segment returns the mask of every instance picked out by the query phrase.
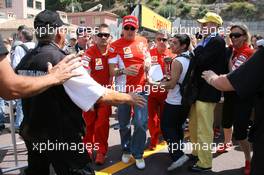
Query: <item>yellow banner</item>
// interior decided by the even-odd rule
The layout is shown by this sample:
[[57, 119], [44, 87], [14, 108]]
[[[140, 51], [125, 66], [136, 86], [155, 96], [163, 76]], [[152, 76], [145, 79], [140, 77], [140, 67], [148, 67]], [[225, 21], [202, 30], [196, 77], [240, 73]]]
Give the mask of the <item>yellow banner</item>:
[[141, 27], [144, 27], [152, 30], [157, 31], [161, 29], [164, 29], [170, 32], [171, 34], [171, 29], [172, 23], [170, 21], [156, 13], [147, 7], [143, 5], [142, 4], [141, 15]]

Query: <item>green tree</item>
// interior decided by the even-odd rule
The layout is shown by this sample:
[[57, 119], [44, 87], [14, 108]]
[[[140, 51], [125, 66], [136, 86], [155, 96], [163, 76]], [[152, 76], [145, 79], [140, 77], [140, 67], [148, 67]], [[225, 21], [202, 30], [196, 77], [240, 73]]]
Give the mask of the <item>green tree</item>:
[[171, 17], [177, 16], [176, 15], [176, 7], [174, 6], [168, 5], [164, 5], [166, 6], [162, 6], [159, 10], [158, 13], [162, 16], [166, 18]]
[[71, 11], [72, 7], [71, 9], [72, 5], [73, 5], [75, 9], [75, 11], [82, 11], [82, 6], [81, 4], [85, 1], [81, 0], [46, 0], [45, 6], [46, 4], [46, 9], [52, 10], [54, 11], [58, 10], [65, 11]]
[[[235, 15], [237, 19], [238, 18], [245, 20], [249, 20], [254, 17], [257, 13], [257, 9], [255, 5], [251, 3], [245, 2], [233, 2], [228, 5], [228, 7], [221, 11], [221, 15], [226, 18], [228, 19], [232, 19]], [[241, 15], [236, 15], [239, 14]]]
[[204, 6], [200, 6], [198, 10], [195, 15], [195, 17], [196, 19], [203, 18], [205, 15], [209, 10]]
[[202, 3], [209, 4], [215, 3], [217, 1], [215, 0], [202, 0]]
[[192, 7], [188, 5], [184, 5], [184, 6], [181, 11], [180, 14], [182, 17], [186, 17], [191, 11]]

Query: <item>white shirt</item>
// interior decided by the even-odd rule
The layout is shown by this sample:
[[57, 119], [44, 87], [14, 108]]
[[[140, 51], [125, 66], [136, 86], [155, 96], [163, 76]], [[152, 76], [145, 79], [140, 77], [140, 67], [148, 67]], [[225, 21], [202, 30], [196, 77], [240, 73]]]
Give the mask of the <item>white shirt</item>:
[[82, 66], [73, 71], [76, 71], [82, 74], [81, 76], [71, 78], [63, 84], [64, 88], [66, 92], [74, 103], [80, 108], [84, 111], [86, 112], [93, 107], [93, 106], [98, 100], [101, 97], [105, 94], [107, 89], [102, 86], [92, 79], [85, 69]]
[[[165, 101], [169, 104], [174, 105], [181, 105], [181, 101], [182, 97], [180, 91], [180, 87], [178, 83], [182, 83], [187, 72], [189, 66], [190, 60], [187, 58], [180, 56], [182, 57], [177, 57], [172, 61], [175, 62], [176, 60], [181, 63], [182, 67], [182, 72], [178, 81], [178, 82], [174, 88], [169, 90], [167, 97]], [[184, 54], [189, 55], [189, 51], [181, 53]]]
[[[20, 45], [16, 46], [14, 51], [13, 53], [13, 57], [11, 61], [11, 63], [14, 70], [16, 67], [20, 62], [22, 58], [26, 55], [26, 51], [20, 46], [18, 46]], [[35, 43], [33, 42], [24, 42], [26, 43], [22, 43], [29, 49], [31, 49], [35, 48]]]

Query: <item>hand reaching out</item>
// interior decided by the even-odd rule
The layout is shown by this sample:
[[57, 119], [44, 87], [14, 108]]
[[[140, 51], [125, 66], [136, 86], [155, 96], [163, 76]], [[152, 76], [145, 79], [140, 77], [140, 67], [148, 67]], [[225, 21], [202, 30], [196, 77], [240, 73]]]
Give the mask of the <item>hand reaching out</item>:
[[51, 63], [48, 63], [48, 73], [51, 75], [55, 78], [55, 84], [62, 84], [67, 80], [73, 77], [79, 76], [82, 74], [72, 71], [75, 69], [81, 66], [82, 65], [80, 61], [81, 59], [80, 57], [76, 57], [73, 55], [68, 55], [56, 65], [53, 67]]

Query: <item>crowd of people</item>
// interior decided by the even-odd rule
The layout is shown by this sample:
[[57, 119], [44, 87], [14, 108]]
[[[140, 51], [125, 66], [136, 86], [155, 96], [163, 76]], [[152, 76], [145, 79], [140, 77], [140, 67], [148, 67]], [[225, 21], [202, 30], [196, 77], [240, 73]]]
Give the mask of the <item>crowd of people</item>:
[[[38, 14], [34, 21], [34, 25], [37, 44], [33, 43], [33, 33], [25, 26], [19, 26], [16, 38], [11, 44], [12, 38], [6, 39], [1, 44], [1, 57], [0, 61], [5, 60], [21, 78], [25, 76], [41, 76], [36, 78], [44, 78], [53, 75], [56, 82], [41, 84], [34, 88], [24, 88], [24, 94], [1, 87], [4, 99], [24, 98], [15, 100], [16, 108], [16, 118], [15, 127], [24, 140], [28, 151], [28, 167], [25, 172], [28, 175], [39, 174], [48, 175], [50, 163], [58, 175], [75, 174], [95, 174], [91, 164], [92, 159], [98, 165], [104, 164], [108, 148], [109, 126], [109, 118], [112, 113], [111, 105], [117, 105], [117, 117], [120, 127], [121, 149], [121, 161], [127, 164], [134, 158], [137, 169], [144, 169], [146, 165], [143, 156], [147, 138], [147, 129], [150, 134], [150, 141], [148, 149], [155, 150], [160, 141], [160, 136], [166, 141], [172, 162], [166, 170], [171, 171], [181, 166], [188, 161], [192, 161], [193, 165], [189, 167], [189, 171], [196, 172], [204, 172], [212, 170], [212, 147], [214, 135], [213, 129], [215, 105], [224, 97], [222, 124], [224, 131], [224, 143], [216, 149], [218, 153], [226, 152], [232, 145], [232, 136], [238, 141], [245, 155], [244, 175], [260, 175], [263, 169], [261, 162], [263, 139], [263, 119], [261, 119], [261, 108], [263, 104], [263, 77], [260, 57], [264, 57], [260, 34], [251, 37], [247, 26], [241, 23], [231, 24], [229, 34], [220, 34], [218, 29], [224, 24], [222, 18], [217, 14], [209, 12], [197, 22], [201, 25], [201, 32], [195, 36], [186, 34], [176, 34], [172, 36], [166, 30], [162, 29], [156, 32], [154, 40], [145, 38], [138, 33], [140, 25], [137, 17], [130, 15], [123, 17], [122, 30], [122, 36], [114, 41], [107, 24], [99, 24], [97, 34], [91, 34], [86, 27], [78, 27], [76, 34], [71, 34], [68, 42], [65, 35], [66, 25], [61, 20], [56, 12], [45, 10]], [[192, 84], [195, 90], [192, 104], [186, 109], [183, 103], [182, 85], [185, 81], [190, 65], [194, 63]], [[86, 149], [82, 152], [78, 150], [45, 150], [41, 152], [33, 149], [35, 144], [46, 143], [48, 141], [53, 143], [74, 144], [84, 144]], [[193, 148], [191, 154], [187, 155], [183, 152], [184, 129], [183, 125], [189, 117], [189, 126], [190, 138]], [[4, 100], [0, 99], [0, 130], [4, 129]], [[253, 108], [256, 116], [253, 126], [249, 129]], [[23, 82], [32, 83], [35, 79], [31, 77]], [[251, 145], [253, 141], [253, 157], [251, 162]], [[55, 29], [56, 33], [50, 33], [49, 28]], [[63, 59], [67, 54], [75, 54], [67, 57]], [[71, 61], [72, 57], [81, 57]], [[207, 149], [203, 149], [203, 145], [207, 145]], [[18, 85], [23, 87], [31, 85]], [[154, 68], [156, 72], [152, 73]]]

